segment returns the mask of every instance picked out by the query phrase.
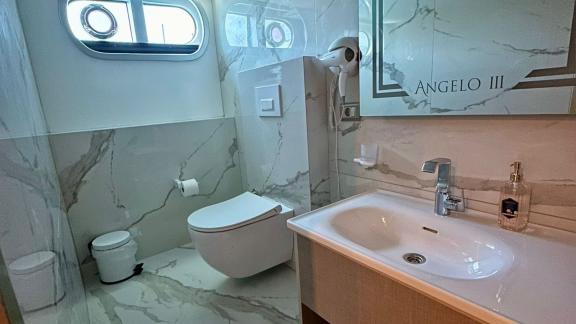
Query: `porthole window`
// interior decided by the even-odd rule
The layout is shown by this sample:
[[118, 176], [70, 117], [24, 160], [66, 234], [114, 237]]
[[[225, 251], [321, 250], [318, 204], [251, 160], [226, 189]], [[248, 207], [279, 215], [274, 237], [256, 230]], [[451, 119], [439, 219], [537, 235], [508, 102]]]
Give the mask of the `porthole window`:
[[267, 41], [266, 47], [271, 48], [290, 48], [292, 44], [292, 30], [290, 26], [284, 22], [279, 20], [271, 19], [266, 19], [265, 23], [266, 43]]
[[110, 38], [116, 34], [117, 30], [117, 21], [114, 15], [104, 6], [96, 4], [86, 6], [82, 11], [81, 16], [82, 27], [91, 35], [99, 39], [105, 39]]
[[147, 59], [170, 60], [189, 60], [199, 57], [207, 45], [207, 23], [202, 9], [192, 0], [63, 0], [63, 11], [66, 25], [74, 39], [82, 49], [91, 55], [108, 59]]

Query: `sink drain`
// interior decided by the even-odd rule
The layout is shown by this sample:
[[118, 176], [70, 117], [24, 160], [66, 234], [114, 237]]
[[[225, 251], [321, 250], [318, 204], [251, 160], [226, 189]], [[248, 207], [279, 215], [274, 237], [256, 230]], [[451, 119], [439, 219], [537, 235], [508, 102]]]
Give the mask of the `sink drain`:
[[403, 259], [407, 262], [411, 264], [422, 264], [426, 262], [426, 258], [422, 255], [417, 253], [408, 253], [403, 255]]

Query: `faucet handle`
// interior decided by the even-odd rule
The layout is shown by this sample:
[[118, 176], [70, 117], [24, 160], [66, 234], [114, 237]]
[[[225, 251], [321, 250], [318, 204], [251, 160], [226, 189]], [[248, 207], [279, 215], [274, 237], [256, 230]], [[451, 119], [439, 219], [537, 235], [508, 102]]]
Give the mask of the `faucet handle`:
[[465, 210], [463, 199], [449, 195], [448, 194], [446, 198], [444, 201], [444, 207], [447, 209], [457, 211], [461, 211], [461, 212]]
[[461, 199], [449, 196], [446, 200], [446, 204], [450, 205], [451, 206], [455, 206], [463, 201]]

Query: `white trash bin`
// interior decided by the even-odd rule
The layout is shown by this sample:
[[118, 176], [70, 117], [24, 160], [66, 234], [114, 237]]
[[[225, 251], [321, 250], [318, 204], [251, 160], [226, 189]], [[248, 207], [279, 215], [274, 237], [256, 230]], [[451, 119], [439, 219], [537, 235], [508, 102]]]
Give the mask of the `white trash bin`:
[[51, 251], [40, 251], [20, 258], [9, 264], [9, 273], [18, 304], [24, 312], [31, 311], [46, 307], [55, 304], [62, 299], [64, 294], [59, 269], [59, 264], [55, 253]]
[[136, 264], [137, 243], [132, 238], [129, 232], [125, 231], [117, 231], [98, 236], [91, 244], [91, 252], [96, 261], [101, 282], [108, 284], [112, 284], [124, 281], [142, 272], [142, 264]]

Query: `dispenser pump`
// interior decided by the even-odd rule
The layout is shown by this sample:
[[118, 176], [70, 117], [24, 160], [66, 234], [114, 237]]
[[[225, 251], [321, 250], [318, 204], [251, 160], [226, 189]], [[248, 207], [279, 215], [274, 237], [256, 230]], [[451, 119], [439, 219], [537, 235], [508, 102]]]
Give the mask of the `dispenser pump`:
[[513, 162], [510, 166], [512, 167], [512, 171], [510, 175], [510, 181], [514, 182], [512, 183], [517, 183], [521, 181], [522, 180], [521, 169], [521, 162], [515, 161], [517, 162]]

